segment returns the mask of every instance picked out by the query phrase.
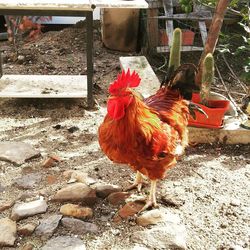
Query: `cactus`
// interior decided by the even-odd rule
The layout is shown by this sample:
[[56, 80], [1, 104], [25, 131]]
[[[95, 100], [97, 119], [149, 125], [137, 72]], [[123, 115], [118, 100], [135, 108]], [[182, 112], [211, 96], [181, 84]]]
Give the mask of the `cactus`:
[[202, 69], [202, 73], [201, 92], [201, 103], [205, 105], [206, 106], [208, 106], [208, 102], [210, 94], [211, 85], [213, 84], [214, 80], [214, 59], [212, 54], [210, 53], [208, 53], [205, 58], [203, 62]]
[[169, 63], [168, 68], [169, 66], [169, 71], [172, 72], [177, 69], [180, 65], [181, 52], [182, 38], [182, 34], [181, 29], [177, 28], [176, 28], [173, 33], [173, 37], [172, 44], [170, 51], [170, 56]]

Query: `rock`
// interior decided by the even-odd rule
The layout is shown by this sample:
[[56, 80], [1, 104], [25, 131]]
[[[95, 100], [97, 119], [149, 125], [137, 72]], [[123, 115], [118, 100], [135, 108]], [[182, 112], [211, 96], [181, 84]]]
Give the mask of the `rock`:
[[112, 193], [116, 192], [120, 192], [121, 190], [121, 188], [115, 185], [105, 184], [100, 184], [96, 186], [96, 192], [97, 196], [101, 198], [105, 198], [111, 194]]
[[16, 222], [13, 221], [8, 218], [4, 218], [0, 219], [0, 247], [3, 246], [13, 246], [15, 242], [16, 238]]
[[47, 212], [46, 211], [48, 206], [45, 200], [40, 199], [40, 200], [31, 201], [31, 202], [15, 204], [15, 205], [12, 210], [11, 219], [17, 221], [24, 218], [38, 214]]
[[5, 187], [0, 184], [0, 193], [4, 191], [5, 189]]
[[4, 211], [8, 209], [14, 205], [15, 201], [0, 201], [0, 212]]
[[130, 202], [129, 202], [122, 207], [118, 212], [119, 216], [124, 219], [134, 215], [136, 214], [144, 207], [145, 203], [144, 201], [132, 201]]
[[59, 190], [56, 194], [51, 200], [63, 202], [64, 201], [80, 201], [91, 205], [95, 203], [97, 198], [96, 195], [96, 191], [85, 184], [81, 183], [76, 183], [68, 186]]
[[74, 170], [76, 171], [72, 171], [68, 173], [65, 172], [65, 175], [71, 178], [70, 179], [68, 182], [68, 183], [79, 182], [83, 183], [87, 185], [91, 185], [97, 182], [95, 181], [97, 180], [95, 180], [88, 176], [88, 174], [80, 171]]
[[113, 205], [119, 205], [125, 203], [125, 201], [130, 195], [130, 193], [126, 192], [114, 192], [116, 193], [111, 193], [107, 198], [109, 202]]
[[67, 132], [73, 133], [79, 130], [79, 128], [75, 126], [73, 126], [67, 129], [69, 131]]
[[63, 172], [63, 176], [67, 179], [71, 177], [71, 176], [74, 171], [75, 170], [67, 170]]
[[20, 250], [33, 250], [34, 249], [34, 245], [31, 243], [29, 242], [25, 244]]
[[78, 218], [89, 218], [93, 217], [93, 210], [91, 208], [87, 207], [82, 207], [78, 205], [72, 204], [66, 204], [62, 206], [61, 205], [60, 211], [63, 215], [70, 216]]
[[231, 247], [230, 246], [229, 250], [243, 250], [245, 249], [241, 246], [239, 245], [235, 245]]
[[19, 64], [22, 64], [25, 60], [25, 56], [21, 55], [18, 55], [17, 60]]
[[136, 221], [138, 225], [143, 226], [153, 225], [166, 220], [166, 215], [163, 211], [158, 209], [154, 209], [154, 210], [144, 212], [141, 216], [138, 217]]
[[52, 215], [42, 220], [38, 226], [35, 231], [35, 234], [41, 236], [45, 237], [49, 237], [52, 236], [58, 226], [60, 221], [62, 217], [62, 215], [58, 215], [54, 214], [56, 215]]
[[98, 232], [98, 228], [95, 224], [87, 222], [82, 221], [82, 220], [71, 218], [66, 217], [61, 220], [63, 226], [69, 229], [71, 232], [79, 235], [84, 234], [88, 232], [92, 233], [96, 233]]
[[42, 177], [41, 176], [40, 174], [36, 173], [30, 173], [32, 174], [27, 174], [21, 177], [16, 179], [14, 183], [18, 188], [25, 189], [32, 189], [40, 182]]
[[185, 200], [181, 199], [181, 198], [166, 194], [164, 195], [162, 195], [160, 200], [162, 204], [166, 205], [167, 206], [172, 206], [178, 208], [185, 204]]
[[175, 215], [174, 219], [170, 218], [170, 220], [164, 222], [164, 226], [156, 226], [151, 229], [149, 229], [142, 231], [138, 231], [133, 233], [131, 239], [132, 241], [150, 248], [157, 249], [181, 250], [186, 249], [186, 237], [187, 235], [186, 230], [184, 225], [179, 223], [179, 218]]
[[42, 164], [42, 167], [47, 168], [49, 168], [55, 166], [56, 164], [57, 163], [61, 161], [60, 158], [54, 155], [50, 156], [49, 155], [49, 159], [48, 157]]
[[32, 234], [36, 228], [38, 224], [34, 223], [26, 223], [28, 224], [20, 225], [17, 229], [17, 231], [19, 235], [28, 236], [32, 235]]
[[65, 236], [58, 236], [58, 237], [50, 239], [41, 249], [42, 250], [81, 250], [86, 250], [86, 248], [82, 240], [79, 239], [75, 237]]
[[233, 198], [230, 203], [230, 205], [235, 206], [240, 206], [241, 205], [241, 201], [239, 199]]
[[8, 161], [17, 165], [21, 165], [22, 164], [26, 161], [32, 158], [41, 156], [40, 155], [40, 152], [38, 151], [28, 144], [21, 142], [0, 142], [0, 160], [7, 161]]

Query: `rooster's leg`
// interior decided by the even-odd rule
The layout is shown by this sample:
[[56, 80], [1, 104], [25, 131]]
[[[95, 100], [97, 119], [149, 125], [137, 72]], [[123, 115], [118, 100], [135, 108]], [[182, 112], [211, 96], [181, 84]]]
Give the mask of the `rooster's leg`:
[[132, 189], [137, 188], [138, 192], [141, 192], [143, 182], [143, 178], [141, 173], [138, 171], [137, 172], [136, 177], [133, 184], [129, 186], [126, 190], [127, 191]]
[[139, 212], [140, 213], [146, 210], [150, 207], [158, 207], [156, 200], [156, 185], [157, 181], [155, 180], [151, 180], [151, 184], [150, 193], [147, 201], [145, 205]]

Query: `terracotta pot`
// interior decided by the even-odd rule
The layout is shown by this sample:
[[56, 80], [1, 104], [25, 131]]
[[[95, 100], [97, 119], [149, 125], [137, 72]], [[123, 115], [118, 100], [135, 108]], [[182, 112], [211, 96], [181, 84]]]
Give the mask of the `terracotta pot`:
[[196, 93], [194, 93], [192, 97], [192, 101], [200, 106], [208, 116], [208, 118], [204, 115], [198, 112], [195, 112], [196, 116], [196, 120], [194, 120], [190, 115], [189, 121], [189, 125], [192, 126], [198, 127], [213, 128], [221, 128], [223, 127], [223, 123], [224, 115], [229, 108], [230, 102], [231, 101], [225, 100], [209, 100], [209, 107], [200, 104], [201, 100], [200, 95]]
[[[182, 30], [182, 45], [193, 45], [195, 33], [193, 31], [189, 30]], [[162, 29], [160, 29], [159, 32], [159, 36], [160, 44], [161, 46], [165, 46], [168, 45], [168, 37], [166, 33], [166, 30]]]

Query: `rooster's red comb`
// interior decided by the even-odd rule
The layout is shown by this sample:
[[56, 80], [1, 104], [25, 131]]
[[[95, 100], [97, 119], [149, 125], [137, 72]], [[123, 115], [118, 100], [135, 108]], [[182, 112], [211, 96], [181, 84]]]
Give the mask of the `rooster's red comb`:
[[110, 94], [114, 95], [118, 94], [121, 90], [130, 87], [137, 87], [139, 84], [141, 80], [138, 74], [134, 71], [133, 71], [131, 75], [130, 70], [129, 68], [126, 73], [123, 69], [122, 74], [118, 74], [117, 78], [111, 85], [110, 83], [109, 92]]

